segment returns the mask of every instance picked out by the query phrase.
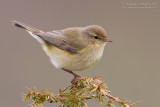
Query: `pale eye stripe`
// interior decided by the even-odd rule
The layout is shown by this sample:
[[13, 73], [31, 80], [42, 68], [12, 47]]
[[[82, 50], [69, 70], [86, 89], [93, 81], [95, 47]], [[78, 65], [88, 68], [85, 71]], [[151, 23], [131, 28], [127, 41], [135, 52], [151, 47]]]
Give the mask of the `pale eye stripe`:
[[95, 37], [96, 36], [99, 38], [103, 38], [101, 36], [97, 34], [95, 34], [91, 35]]

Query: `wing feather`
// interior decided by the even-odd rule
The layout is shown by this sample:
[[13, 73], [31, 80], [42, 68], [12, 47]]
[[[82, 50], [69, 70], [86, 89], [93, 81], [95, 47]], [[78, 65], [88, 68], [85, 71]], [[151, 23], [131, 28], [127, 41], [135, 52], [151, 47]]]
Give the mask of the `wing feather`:
[[78, 51], [78, 50], [74, 48], [75, 47], [69, 45], [69, 42], [68, 44], [66, 39], [65, 41], [65, 36], [64, 36], [62, 31], [54, 31], [50, 32], [46, 32], [34, 33], [34, 34], [38, 36], [47, 42], [59, 48], [60, 49], [64, 50], [71, 53], [77, 53]]

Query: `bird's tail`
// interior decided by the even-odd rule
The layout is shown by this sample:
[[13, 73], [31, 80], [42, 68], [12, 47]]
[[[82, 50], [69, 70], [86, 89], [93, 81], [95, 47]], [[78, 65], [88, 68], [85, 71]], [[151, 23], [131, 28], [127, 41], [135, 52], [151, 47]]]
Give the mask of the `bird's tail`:
[[35, 33], [37, 33], [44, 32], [40, 30], [31, 26], [26, 24], [22, 22], [16, 21], [12, 21], [13, 25], [18, 26], [16, 27], [22, 28], [30, 32]]

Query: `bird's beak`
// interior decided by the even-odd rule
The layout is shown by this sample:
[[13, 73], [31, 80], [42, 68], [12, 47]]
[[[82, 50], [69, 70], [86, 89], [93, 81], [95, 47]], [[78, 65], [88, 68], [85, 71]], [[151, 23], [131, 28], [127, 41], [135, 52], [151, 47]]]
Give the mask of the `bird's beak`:
[[107, 38], [104, 38], [103, 41], [106, 42], [111, 42], [113, 41]]

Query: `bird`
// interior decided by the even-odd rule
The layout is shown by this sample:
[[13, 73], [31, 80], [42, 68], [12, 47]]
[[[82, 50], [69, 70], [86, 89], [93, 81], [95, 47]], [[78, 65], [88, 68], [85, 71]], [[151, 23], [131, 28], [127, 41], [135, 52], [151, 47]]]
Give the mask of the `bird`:
[[107, 34], [103, 27], [102, 27], [98, 25], [91, 25], [83, 27], [73, 27], [67, 28], [60, 30], [56, 30], [45, 32], [29, 25], [19, 21], [12, 21], [12, 24], [16, 26], [25, 30], [42, 45], [42, 47], [45, 52], [49, 57], [52, 64], [57, 68], [66, 71], [71, 74], [75, 77], [79, 77], [81, 76], [73, 72], [76, 71], [82, 71], [90, 68], [96, 64], [101, 59], [105, 47], [108, 42], [113, 42], [107, 36]]

